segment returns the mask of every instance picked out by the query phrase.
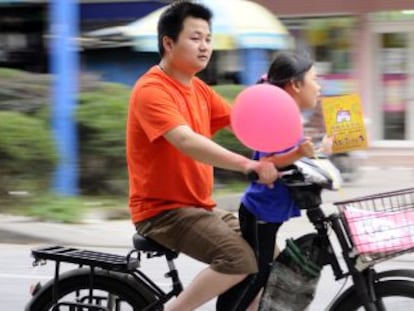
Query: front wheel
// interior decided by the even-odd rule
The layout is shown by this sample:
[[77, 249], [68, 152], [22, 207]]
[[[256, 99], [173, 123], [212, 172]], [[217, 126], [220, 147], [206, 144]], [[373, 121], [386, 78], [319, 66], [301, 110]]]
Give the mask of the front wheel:
[[[389, 281], [383, 281], [379, 282], [374, 285], [375, 292], [377, 299], [377, 311], [400, 311], [414, 310], [414, 282], [405, 280], [391, 280]], [[347, 291], [340, 297], [338, 299], [330, 309], [330, 311], [361, 311], [365, 310], [360, 299], [354, 289], [352, 289]]]
[[[59, 276], [59, 280], [57, 292], [54, 298], [53, 293], [54, 289], [52, 280], [45, 284], [37, 294], [32, 299], [26, 307], [25, 311], [73, 310], [104, 311], [118, 311], [141, 310], [152, 302], [156, 300], [156, 296], [146, 287], [138, 282], [132, 281], [130, 275], [102, 270], [96, 270], [93, 276], [93, 288], [92, 293], [89, 288], [91, 277], [89, 268], [85, 268], [67, 272]], [[53, 298], [57, 299], [57, 304], [54, 304]]]

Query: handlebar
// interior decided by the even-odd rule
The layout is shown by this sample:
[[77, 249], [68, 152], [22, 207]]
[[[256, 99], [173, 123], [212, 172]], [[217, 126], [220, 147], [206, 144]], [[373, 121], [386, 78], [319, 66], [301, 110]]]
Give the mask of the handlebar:
[[[303, 178], [301, 178], [302, 175], [298, 169], [295, 165], [290, 165], [288, 166], [283, 168], [279, 168], [278, 171], [278, 180], [282, 181], [286, 183], [292, 182], [292, 177], [296, 177], [296, 182], [300, 180], [301, 181], [303, 181]], [[253, 171], [249, 171], [247, 174], [247, 178], [250, 182], [254, 182], [258, 180], [259, 180], [259, 176], [257, 172]]]
[[[303, 158], [297, 161], [292, 164], [278, 169], [279, 173], [279, 177], [276, 181], [280, 182], [289, 187], [296, 187], [313, 186], [331, 190], [338, 190], [341, 182], [340, 177], [335, 172], [335, 167], [325, 158], [319, 157], [317, 158]], [[259, 181], [259, 175], [254, 171], [247, 172], [247, 179], [251, 182]]]
[[247, 174], [247, 179], [251, 182], [257, 181], [259, 178], [258, 174], [256, 173], [258, 172], [253, 171], [249, 171]]

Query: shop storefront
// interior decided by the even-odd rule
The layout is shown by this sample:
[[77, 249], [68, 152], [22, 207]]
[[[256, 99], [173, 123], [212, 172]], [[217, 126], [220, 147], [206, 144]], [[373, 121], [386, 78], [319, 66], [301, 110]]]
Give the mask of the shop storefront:
[[[413, 91], [414, 83], [414, 13], [400, 12], [369, 13], [364, 21], [353, 16], [348, 16], [300, 18], [286, 18], [282, 20], [296, 40], [296, 49], [309, 51], [315, 59], [324, 95], [330, 96], [353, 93], [358, 93], [362, 96], [372, 138], [383, 143], [387, 141], [414, 141], [414, 95]], [[362, 22], [366, 23], [365, 28], [360, 28]]]
[[367, 85], [371, 90], [369, 94], [370, 112], [375, 123], [372, 127], [375, 137], [387, 141], [393, 140], [402, 141], [414, 141], [414, 10], [402, 12], [389, 12], [370, 14], [367, 21], [367, 26], [370, 43], [364, 58], [368, 61], [367, 71], [368, 69], [367, 79], [372, 82]]
[[48, 68], [46, 45], [43, 37], [47, 30], [47, 8], [45, 4], [39, 3], [20, 3], [19, 1], [9, 2], [0, 1], [0, 67], [6, 67], [35, 72], [47, 72]]

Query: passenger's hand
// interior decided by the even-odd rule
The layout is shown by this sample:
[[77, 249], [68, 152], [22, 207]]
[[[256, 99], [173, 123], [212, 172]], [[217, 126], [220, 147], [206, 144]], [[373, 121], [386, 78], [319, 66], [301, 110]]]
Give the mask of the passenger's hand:
[[322, 153], [329, 155], [332, 154], [333, 143], [335, 136], [333, 135], [330, 136], [326, 135], [322, 139], [320, 147], [317, 151], [317, 152]]
[[300, 156], [303, 157], [313, 157], [315, 152], [315, 147], [310, 137], [305, 137], [305, 138], [302, 142], [298, 147], [297, 151]]

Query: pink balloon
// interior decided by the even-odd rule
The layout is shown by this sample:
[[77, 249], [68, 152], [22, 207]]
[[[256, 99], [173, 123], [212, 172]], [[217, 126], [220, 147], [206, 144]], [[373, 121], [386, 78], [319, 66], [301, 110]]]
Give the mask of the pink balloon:
[[245, 88], [236, 98], [232, 109], [231, 118], [231, 123], [233, 131], [238, 139], [246, 146], [257, 151], [268, 152], [278, 152], [294, 146], [299, 142], [303, 135], [303, 129], [300, 111], [294, 99], [285, 91], [279, 87], [268, 84], [258, 84]]

